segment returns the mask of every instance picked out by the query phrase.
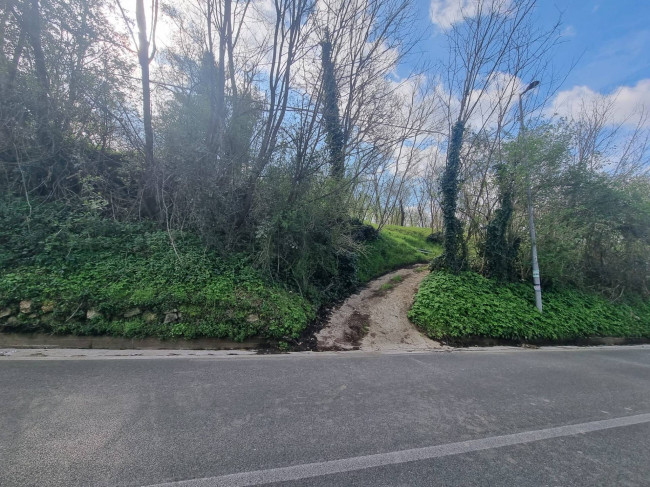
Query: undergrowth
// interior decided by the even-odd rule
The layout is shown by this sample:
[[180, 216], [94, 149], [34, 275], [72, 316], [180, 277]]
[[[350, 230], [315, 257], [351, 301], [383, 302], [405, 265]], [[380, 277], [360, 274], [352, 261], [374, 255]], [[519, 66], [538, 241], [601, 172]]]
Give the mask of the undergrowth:
[[[213, 337], [240, 340], [255, 336], [282, 341], [297, 338], [315, 316], [318, 303], [296, 292], [286, 285], [269, 280], [253, 267], [250, 257], [244, 254], [233, 254], [223, 257], [206, 248], [197, 236], [186, 232], [165, 233], [150, 223], [116, 221], [101, 217], [84, 207], [34, 201], [30, 205], [22, 198], [5, 197], [0, 199], [0, 312], [0, 331], [35, 332], [62, 334], [173, 338]], [[439, 244], [427, 242], [428, 229], [388, 226], [381, 231], [378, 238], [367, 243], [364, 251], [358, 260], [358, 279], [364, 282], [401, 266], [428, 261], [440, 252]], [[20, 311], [20, 301], [32, 304], [29, 311]]]
[[433, 272], [422, 282], [409, 315], [410, 319], [430, 337], [436, 339], [446, 339], [464, 337], [487, 337], [514, 340], [569, 340], [584, 337], [602, 336], [621, 337], [650, 337], [650, 303], [639, 300], [622, 303], [613, 303], [599, 296], [568, 289], [546, 290], [543, 295], [544, 310], [541, 315], [535, 308], [532, 286], [524, 284], [504, 284], [468, 271], [457, 275], [444, 272]]
[[[265, 279], [240, 254], [224, 259], [205, 249], [196, 236], [180, 232], [172, 233], [176, 249], [170, 244], [170, 235], [146, 224], [118, 222], [56, 204], [43, 204], [30, 210], [22, 199], [0, 199], [0, 309], [10, 309], [13, 315], [0, 324], [5, 331], [38, 331], [60, 334], [100, 334], [130, 337], [156, 336], [163, 338], [219, 337], [240, 340], [253, 336], [281, 339], [297, 337], [315, 315], [314, 306], [301, 296]], [[31, 313], [18, 313], [19, 303], [24, 300], [31, 300]], [[165, 323], [165, 315], [174, 312], [178, 318]], [[140, 309], [136, 316], [124, 317], [136, 308]], [[92, 319], [86, 319], [89, 310], [96, 314]]]

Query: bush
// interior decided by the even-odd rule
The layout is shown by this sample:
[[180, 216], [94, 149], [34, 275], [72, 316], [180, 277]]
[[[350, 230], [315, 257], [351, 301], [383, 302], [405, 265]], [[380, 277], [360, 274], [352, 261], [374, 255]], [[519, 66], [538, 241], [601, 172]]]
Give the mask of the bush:
[[433, 244], [437, 244], [442, 245], [444, 241], [443, 233], [439, 231], [429, 234], [426, 238], [426, 242]]
[[357, 242], [373, 242], [379, 237], [379, 233], [376, 228], [371, 225], [367, 224], [363, 224], [360, 220], [352, 220], [352, 235], [353, 239]]
[[539, 315], [535, 307], [532, 286], [525, 284], [504, 284], [468, 271], [457, 275], [444, 272], [433, 272], [421, 284], [408, 317], [430, 337], [436, 339], [446, 339], [462, 337], [487, 337], [516, 340], [568, 340], [591, 336], [650, 337], [650, 303], [639, 300], [627, 303], [613, 303], [597, 295], [570, 289], [547, 290], [544, 294], [544, 313]]

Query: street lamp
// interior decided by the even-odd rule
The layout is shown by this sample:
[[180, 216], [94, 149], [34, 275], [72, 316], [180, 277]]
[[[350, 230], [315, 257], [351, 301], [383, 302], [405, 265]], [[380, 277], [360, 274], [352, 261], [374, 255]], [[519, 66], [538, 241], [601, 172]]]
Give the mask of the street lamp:
[[[535, 231], [530, 178], [529, 172], [527, 170], [527, 201], [529, 221], [529, 226], [531, 243], [532, 265], [534, 289], [535, 293], [535, 300], [537, 309], [541, 313], [543, 308], [542, 302], [540, 276], [537, 252], [536, 232]], [[525, 134], [524, 116], [523, 111], [522, 96], [539, 85], [540, 81], [532, 81], [524, 91], [519, 94], [519, 114], [520, 128], [519, 137], [521, 141]]]

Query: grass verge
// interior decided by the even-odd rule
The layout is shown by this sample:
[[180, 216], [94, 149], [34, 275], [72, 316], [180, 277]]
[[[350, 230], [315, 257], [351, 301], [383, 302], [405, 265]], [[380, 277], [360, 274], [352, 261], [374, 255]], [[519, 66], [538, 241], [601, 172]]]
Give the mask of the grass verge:
[[443, 272], [433, 272], [422, 282], [409, 315], [410, 320], [421, 328], [430, 338], [441, 340], [468, 337], [484, 337], [522, 341], [558, 341], [589, 337], [650, 337], [650, 302], [639, 300], [626, 303], [613, 303], [599, 296], [568, 289], [547, 291], [543, 294], [544, 312], [540, 315], [535, 308], [532, 286], [521, 284], [504, 284], [470, 272], [455, 275]]
[[376, 240], [367, 244], [365, 252], [359, 259], [359, 269], [358, 276], [360, 282], [364, 283], [398, 268], [417, 263], [427, 263], [442, 252], [440, 245], [427, 242], [426, 237], [431, 233], [430, 229], [423, 228], [394, 226], [390, 225], [384, 227]]

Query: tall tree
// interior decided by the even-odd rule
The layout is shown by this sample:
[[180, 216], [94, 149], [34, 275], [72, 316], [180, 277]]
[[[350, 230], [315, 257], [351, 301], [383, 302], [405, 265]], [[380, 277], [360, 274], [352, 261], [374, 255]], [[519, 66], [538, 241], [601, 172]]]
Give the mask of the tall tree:
[[[545, 57], [558, 40], [558, 24], [542, 32], [532, 24], [531, 17], [537, 2], [533, 0], [478, 0], [474, 10], [466, 14], [460, 22], [453, 25], [448, 35], [450, 58], [448, 69], [449, 100], [448, 106], [451, 124], [446, 167], [442, 177], [444, 230], [446, 234], [441, 264], [456, 273], [467, 265], [463, 225], [456, 214], [462, 149], [466, 127], [472, 122], [478, 124], [477, 133], [496, 115], [502, 128], [502, 116], [509, 107], [519, 88], [518, 79], [538, 72], [547, 62]], [[492, 88], [500, 75], [506, 75], [511, 81], [495, 93]], [[472, 118], [477, 112], [481, 112], [478, 122]], [[487, 111], [481, 108], [487, 104]]]
[[28, 3], [29, 7], [24, 11], [22, 19], [33, 52], [36, 77], [38, 84], [37, 106], [38, 120], [38, 132], [42, 144], [46, 146], [50, 145], [53, 141], [49, 127], [49, 84], [48, 73], [42, 41], [41, 14], [39, 4], [39, 0], [30, 0]]
[[142, 199], [146, 213], [151, 217], [157, 215], [159, 202], [158, 189], [159, 182], [154, 161], [154, 136], [152, 118], [151, 85], [150, 76], [150, 65], [156, 55], [156, 44], [155, 40], [159, 9], [158, 0], [151, 0], [151, 24], [148, 29], [144, 0], [136, 0], [136, 6], [135, 13], [138, 32], [137, 39], [130, 27], [130, 22], [119, 0], [116, 0], [126, 25], [137, 48], [138, 61], [140, 66], [144, 138], [144, 150], [145, 166]]
[[321, 57], [323, 77], [323, 117], [325, 124], [326, 138], [326, 142], [329, 152], [329, 161], [333, 178], [340, 179], [344, 176], [345, 170], [345, 158], [343, 132], [340, 122], [338, 102], [339, 104], [339, 96], [336, 78], [334, 63], [332, 59], [332, 44], [329, 31], [326, 27], [323, 40], [321, 42]]
[[136, 0], [136, 21], [138, 29], [138, 59], [140, 64], [143, 102], [143, 119], [145, 138], [145, 163], [150, 176], [152, 175], [154, 162], [154, 142], [152, 122], [151, 96], [150, 79], [150, 65], [155, 55], [156, 50], [155, 41], [155, 33], [157, 21], [158, 9], [158, 0], [152, 0], [152, 10], [153, 16], [152, 21], [151, 34], [147, 30], [147, 22], [144, 4], [144, 0]]

